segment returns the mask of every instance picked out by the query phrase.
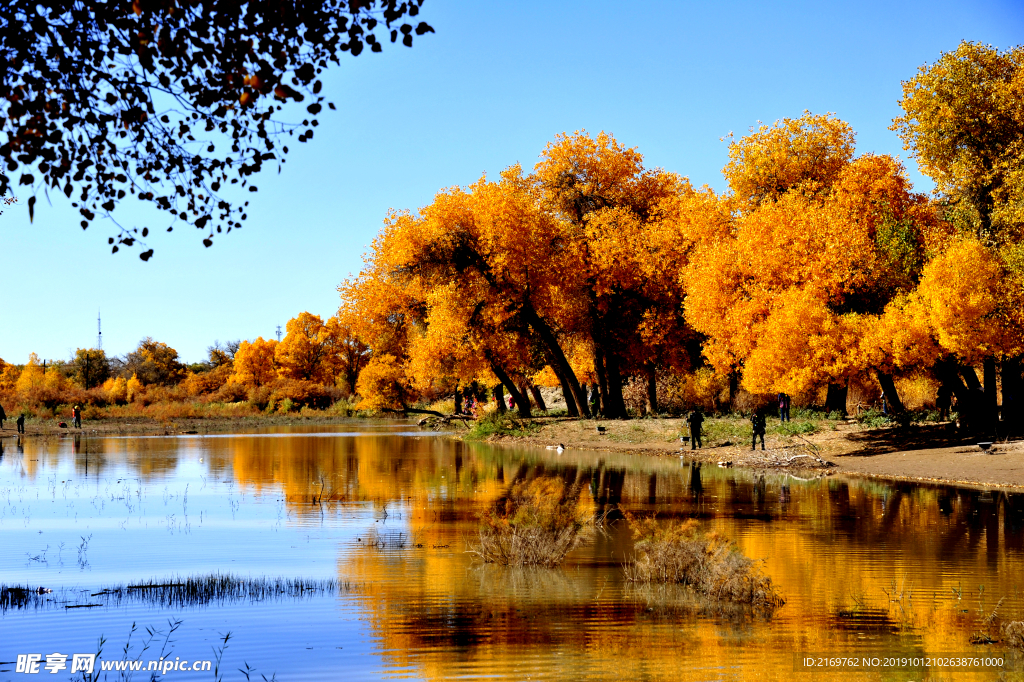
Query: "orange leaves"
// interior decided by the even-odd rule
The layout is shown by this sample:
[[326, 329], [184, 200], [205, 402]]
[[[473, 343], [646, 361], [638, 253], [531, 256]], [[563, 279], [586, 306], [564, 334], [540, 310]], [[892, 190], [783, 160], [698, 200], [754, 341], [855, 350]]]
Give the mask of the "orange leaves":
[[963, 240], [953, 245], [926, 266], [917, 294], [926, 311], [928, 320], [941, 347], [968, 362], [980, 360], [982, 356], [1001, 350], [1004, 329], [997, 315], [1000, 302], [998, 289], [1003, 275], [1002, 266], [998, 258], [977, 241]]
[[340, 328], [337, 318], [330, 318], [325, 325], [319, 316], [304, 312], [289, 321], [286, 326], [286, 336], [275, 349], [274, 354], [280, 375], [287, 378], [311, 381], [324, 385], [332, 385], [339, 370]]
[[798, 119], [784, 119], [770, 126], [763, 125], [738, 141], [729, 141], [729, 162], [723, 170], [739, 209], [743, 211], [750, 211], [766, 201], [774, 201], [791, 190], [812, 195], [828, 190], [853, 155], [855, 134], [849, 125], [830, 114], [816, 116], [807, 111]]
[[274, 356], [278, 343], [275, 339], [264, 340], [261, 336], [253, 341], [241, 341], [234, 357], [232, 374], [230, 378], [231, 382], [247, 386], [256, 387], [267, 385], [276, 379], [278, 366]]

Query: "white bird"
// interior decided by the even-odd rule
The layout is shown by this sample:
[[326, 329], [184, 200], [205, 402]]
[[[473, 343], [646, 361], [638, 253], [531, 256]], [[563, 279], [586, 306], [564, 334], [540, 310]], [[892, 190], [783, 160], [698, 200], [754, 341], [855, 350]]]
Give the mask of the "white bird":
[[564, 445], [560, 443], [557, 448], [558, 455], [563, 453], [565, 449]]

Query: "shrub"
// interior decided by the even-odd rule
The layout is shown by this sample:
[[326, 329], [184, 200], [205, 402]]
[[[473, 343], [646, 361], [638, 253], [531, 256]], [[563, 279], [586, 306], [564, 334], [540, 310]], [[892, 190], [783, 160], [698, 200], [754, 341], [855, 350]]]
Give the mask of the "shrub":
[[226, 384], [233, 368], [229, 365], [222, 365], [211, 370], [199, 373], [189, 372], [179, 386], [191, 397], [195, 397], [216, 391]]
[[308, 407], [318, 409], [325, 409], [329, 407], [337, 400], [341, 398], [341, 390], [335, 387], [324, 386], [311, 381], [291, 379], [279, 379], [273, 386], [270, 400], [282, 403], [286, 400], [291, 400], [290, 405], [298, 407]]
[[502, 436], [523, 437], [540, 428], [536, 423], [518, 418], [513, 412], [502, 413], [495, 410], [484, 412], [482, 416], [475, 421], [472, 429], [464, 437], [469, 440], [481, 440], [496, 436]]
[[[243, 385], [231, 382], [223, 384], [215, 391], [209, 395], [210, 402], [231, 403], [245, 401], [249, 399], [249, 393]], [[269, 396], [269, 388], [267, 392]]]
[[479, 533], [479, 544], [471, 545], [470, 550], [486, 562], [509, 566], [535, 565], [552, 567], [561, 563], [566, 554], [591, 538], [596, 530], [593, 509], [586, 506], [580, 498], [584, 485], [580, 482], [569, 484], [557, 477], [539, 477], [528, 481], [520, 481], [512, 486], [506, 498], [482, 516], [482, 523]]
[[695, 520], [660, 523], [654, 518], [637, 519], [626, 515], [633, 529], [636, 553], [624, 568], [625, 576], [628, 581], [640, 583], [672, 583], [688, 585], [697, 592], [714, 599], [740, 602], [763, 608], [776, 608], [785, 603], [769, 577], [762, 574], [756, 563], [742, 554], [733, 542], [714, 533], [707, 534], [700, 531]]
[[1013, 621], [1003, 625], [1003, 634], [1005, 642], [1008, 646], [1018, 649], [1024, 650], [1024, 621]]

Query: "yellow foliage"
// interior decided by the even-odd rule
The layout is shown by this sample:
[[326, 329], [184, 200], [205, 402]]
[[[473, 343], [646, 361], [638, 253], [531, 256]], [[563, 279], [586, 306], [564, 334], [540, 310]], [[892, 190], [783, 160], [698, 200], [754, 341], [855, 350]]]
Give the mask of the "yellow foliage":
[[126, 398], [127, 402], [133, 402], [140, 397], [144, 389], [142, 383], [134, 373], [131, 378], [126, 381]]
[[814, 115], [807, 111], [798, 119], [782, 119], [771, 126], [761, 125], [736, 142], [730, 133], [729, 162], [722, 171], [741, 210], [752, 210], [766, 201], [774, 201], [791, 190], [810, 195], [826, 190], [830, 187], [853, 155], [855, 134], [849, 125], [830, 114]]
[[401, 409], [408, 394], [408, 385], [404, 368], [393, 355], [380, 355], [372, 358], [360, 374], [356, 388], [357, 394], [363, 398], [355, 407], [362, 410]]
[[10, 390], [14, 389], [19, 378], [22, 370], [16, 365], [5, 363], [0, 359], [0, 390]]
[[44, 375], [42, 365], [36, 353], [30, 353], [29, 360], [23, 368], [15, 384], [15, 389], [20, 393], [26, 393], [36, 387], [42, 386], [44, 382]]
[[303, 312], [287, 322], [285, 338], [275, 347], [275, 358], [280, 375], [287, 378], [310, 381], [324, 385], [333, 385], [335, 377], [340, 368], [341, 362], [339, 355], [340, 330], [338, 319], [332, 316], [325, 325], [320, 316]]
[[898, 133], [923, 172], [935, 181], [937, 190], [951, 203], [952, 214], [963, 228], [987, 244], [1020, 242], [1024, 222], [1024, 105], [1024, 47], [1017, 46], [1002, 52], [992, 46], [964, 41], [953, 52], [943, 53], [934, 64], [922, 66], [913, 78], [903, 83], [903, 98], [900, 103], [905, 113], [893, 121], [892, 129]]
[[274, 339], [264, 340], [261, 336], [253, 341], [241, 341], [235, 354], [230, 378], [231, 382], [252, 387], [260, 387], [273, 382], [277, 375], [276, 349], [279, 343]]
[[123, 404], [128, 402], [128, 390], [127, 381], [122, 377], [111, 378], [105, 381], [102, 387], [105, 394], [107, 402], [115, 404]]

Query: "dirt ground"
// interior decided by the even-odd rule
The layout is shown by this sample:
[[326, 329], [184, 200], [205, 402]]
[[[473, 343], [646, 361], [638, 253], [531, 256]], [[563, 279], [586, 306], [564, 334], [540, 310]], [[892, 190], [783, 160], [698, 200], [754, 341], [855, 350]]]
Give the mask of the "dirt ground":
[[[705, 438], [703, 449], [691, 450], [689, 444], [682, 444], [679, 437], [688, 431], [683, 419], [641, 419], [626, 421], [584, 421], [553, 419], [527, 437], [499, 437], [496, 441], [527, 443], [544, 447], [563, 444], [568, 448], [607, 450], [662, 456], [678, 456], [682, 454], [703, 461], [744, 467], [809, 470], [817, 475], [844, 474], [862, 475], [897, 480], [923, 481], [1018, 488], [1024, 487], [1024, 440], [995, 443], [986, 453], [977, 444], [977, 440], [959, 437], [949, 424], [913, 426], [905, 430], [889, 429], [866, 429], [852, 422], [832, 422], [826, 430], [807, 435], [767, 435], [764, 450], [750, 451], [750, 426], [732, 419], [724, 436]], [[704, 431], [716, 432], [716, 420], [709, 420]]]

